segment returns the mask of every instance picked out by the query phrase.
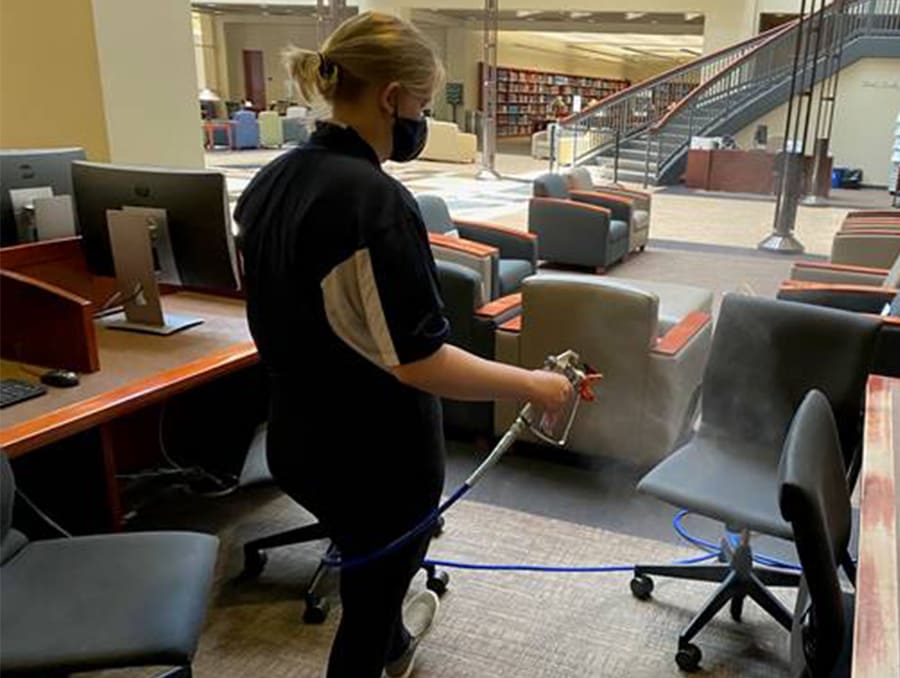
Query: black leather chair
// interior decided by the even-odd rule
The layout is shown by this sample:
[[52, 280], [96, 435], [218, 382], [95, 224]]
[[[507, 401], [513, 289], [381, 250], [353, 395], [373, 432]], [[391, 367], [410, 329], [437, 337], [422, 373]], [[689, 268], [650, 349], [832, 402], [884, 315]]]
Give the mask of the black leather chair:
[[782, 515], [791, 525], [803, 573], [794, 613], [791, 634], [791, 657], [792, 675], [813, 678], [849, 677], [853, 632], [854, 594], [842, 591], [837, 567], [848, 546], [851, 528], [851, 507], [846, 475], [834, 418], [827, 399], [821, 392], [813, 390], [806, 397], [795, 415], [785, 442], [779, 469], [779, 503]]
[[729, 602], [733, 619], [740, 620], [744, 599], [749, 596], [787, 629], [791, 629], [792, 615], [765, 586], [798, 586], [800, 577], [794, 572], [753, 565], [750, 531], [791, 540], [794, 530], [781, 516], [778, 505], [778, 466], [784, 439], [795, 410], [810, 389], [817, 388], [825, 394], [834, 407], [844, 460], [852, 475], [861, 449], [861, 411], [873, 348], [879, 328], [879, 319], [818, 307], [766, 299], [727, 295], [722, 305], [703, 382], [701, 423], [693, 439], [651, 470], [639, 483], [638, 489], [693, 512], [724, 522], [730, 532], [743, 535], [736, 547], [727, 538], [722, 541], [724, 564], [702, 565], [636, 565], [631, 587], [636, 598], [648, 599], [653, 587], [649, 574], [720, 583], [718, 589], [679, 637], [676, 661], [684, 671], [698, 668], [702, 652], [690, 642], [723, 606]]
[[[872, 373], [894, 377], [900, 377], [900, 292], [895, 288], [809, 282], [798, 282], [789, 279], [783, 283], [777, 295], [779, 299], [882, 316], [881, 327], [873, 358]], [[900, 275], [900, 258], [898, 258], [897, 271]]]
[[70, 672], [144, 666], [175, 666], [165, 676], [189, 678], [210, 592], [217, 553], [218, 539], [208, 535], [180, 532], [156, 532], [87, 536], [31, 541], [12, 527], [15, 482], [8, 458], [0, 452], [0, 587], [3, 596], [0, 611], [0, 669], [4, 675], [64, 675]]

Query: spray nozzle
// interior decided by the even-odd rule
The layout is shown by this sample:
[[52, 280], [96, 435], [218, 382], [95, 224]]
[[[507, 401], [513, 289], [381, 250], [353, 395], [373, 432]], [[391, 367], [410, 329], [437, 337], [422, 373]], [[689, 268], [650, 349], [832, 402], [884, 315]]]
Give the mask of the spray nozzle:
[[580, 356], [572, 349], [555, 356], [549, 356], [544, 362], [543, 368], [564, 375], [573, 386], [573, 398], [564, 410], [552, 416], [542, 412], [534, 421], [528, 416], [529, 428], [536, 437], [556, 446], [564, 446], [574, 423], [578, 408], [582, 401], [591, 401], [595, 400], [594, 385], [603, 377], [596, 370], [581, 361]]

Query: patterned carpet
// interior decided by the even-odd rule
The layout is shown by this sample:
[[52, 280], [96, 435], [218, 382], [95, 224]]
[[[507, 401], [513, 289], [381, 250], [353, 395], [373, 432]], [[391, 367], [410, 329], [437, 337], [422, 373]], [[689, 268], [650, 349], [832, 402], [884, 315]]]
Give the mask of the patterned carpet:
[[[658, 580], [653, 600], [643, 603], [630, 596], [627, 573], [586, 575], [477, 572], [454, 570], [438, 623], [420, 652], [416, 676], [423, 678], [547, 678], [680, 676], [673, 660], [677, 634], [710, 593], [709, 585]], [[338, 613], [335, 609], [324, 626], [302, 625], [299, 597], [322, 549], [319, 543], [272, 553], [265, 574], [255, 582], [234, 582], [242, 564], [240, 545], [254, 536], [303, 524], [302, 512], [292, 502], [274, 492], [254, 490], [232, 500], [229, 519], [222, 520], [219, 577], [212, 608], [195, 663], [196, 676], [223, 678], [320, 678]], [[662, 562], [695, 554], [692, 550], [474, 502], [461, 502], [448, 516], [446, 533], [433, 545], [431, 556], [473, 561], [575, 564]], [[749, 603], [742, 624], [733, 623], [725, 612], [697, 640], [704, 654], [702, 676], [774, 677], [788, 675], [787, 634]], [[418, 588], [424, 587], [424, 577], [413, 584]], [[132, 677], [146, 672], [126, 672]]]

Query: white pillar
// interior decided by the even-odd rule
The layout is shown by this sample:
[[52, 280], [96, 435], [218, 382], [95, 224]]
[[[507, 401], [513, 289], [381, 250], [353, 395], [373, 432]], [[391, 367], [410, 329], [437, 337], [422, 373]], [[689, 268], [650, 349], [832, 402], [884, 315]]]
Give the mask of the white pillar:
[[94, 22], [111, 158], [113, 162], [195, 168], [204, 167], [204, 159], [189, 0], [93, 0]]

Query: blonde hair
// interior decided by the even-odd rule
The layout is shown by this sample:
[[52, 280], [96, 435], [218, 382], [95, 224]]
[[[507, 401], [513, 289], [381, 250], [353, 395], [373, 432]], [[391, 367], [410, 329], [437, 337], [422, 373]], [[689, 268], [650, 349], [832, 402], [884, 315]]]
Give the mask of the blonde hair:
[[283, 51], [283, 62], [306, 102], [311, 104], [318, 96], [329, 102], [355, 100], [368, 84], [382, 85], [391, 82], [397, 82], [415, 96], [426, 100], [431, 99], [444, 77], [444, 70], [429, 40], [413, 25], [393, 15], [375, 12], [365, 12], [343, 22], [326, 40], [318, 52], [292, 46]]

